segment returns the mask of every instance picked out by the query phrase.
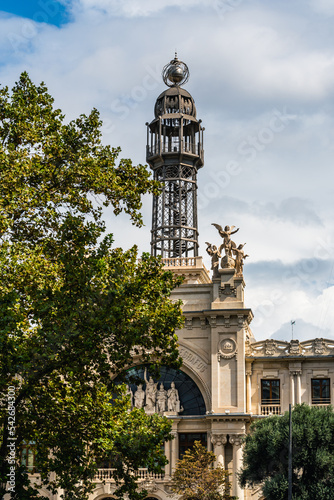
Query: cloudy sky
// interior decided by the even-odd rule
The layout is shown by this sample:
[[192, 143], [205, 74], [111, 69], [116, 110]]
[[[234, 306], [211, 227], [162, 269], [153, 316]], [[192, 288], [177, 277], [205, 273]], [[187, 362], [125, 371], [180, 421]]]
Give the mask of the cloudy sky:
[[[160, 70], [173, 58], [175, 49], [190, 68], [190, 79], [186, 87], [196, 101], [197, 112], [205, 127], [205, 164], [198, 176], [200, 251], [208, 268], [211, 262], [205, 252], [205, 240], [217, 244], [221, 241], [211, 222], [240, 227], [235, 243], [248, 242], [245, 248], [250, 256], [244, 267], [246, 304], [254, 311], [253, 333], [258, 340], [271, 337], [287, 340], [291, 338], [291, 320], [295, 320], [294, 337], [303, 340], [317, 337], [334, 338], [334, 173], [334, 0], [65, 0], [1, 0], [0, 9], [0, 83], [11, 87], [25, 69], [36, 84], [44, 81], [68, 120], [97, 107], [104, 122], [104, 142], [122, 148], [122, 155], [138, 163], [145, 163], [146, 121], [151, 121], [156, 97], [165, 89]], [[126, 215], [115, 218], [106, 212], [109, 231], [114, 233], [116, 245], [126, 248], [137, 242], [141, 251], [150, 251], [151, 200], [146, 198], [143, 209], [146, 226], [140, 230], [132, 227]]]

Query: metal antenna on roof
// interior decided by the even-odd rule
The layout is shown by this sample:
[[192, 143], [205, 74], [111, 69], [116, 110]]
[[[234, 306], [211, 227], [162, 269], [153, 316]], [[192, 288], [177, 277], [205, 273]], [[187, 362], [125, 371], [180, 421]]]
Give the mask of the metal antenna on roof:
[[292, 336], [292, 341], [293, 339], [293, 325], [295, 324], [295, 320], [291, 320], [291, 324]]

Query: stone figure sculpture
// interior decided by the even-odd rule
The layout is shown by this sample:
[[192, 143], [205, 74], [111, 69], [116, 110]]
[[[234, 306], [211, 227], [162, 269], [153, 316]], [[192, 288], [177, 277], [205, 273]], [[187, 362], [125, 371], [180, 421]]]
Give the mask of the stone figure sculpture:
[[133, 393], [131, 387], [127, 385], [126, 387], [127, 387], [126, 391], [126, 395], [129, 395], [130, 397], [131, 407], [133, 404]]
[[221, 256], [219, 249], [217, 249], [216, 245], [212, 245], [212, 244], [208, 242], [204, 242], [209, 246], [206, 249], [207, 253], [211, 256], [211, 268], [213, 272], [213, 278], [219, 277], [219, 271], [218, 273], [219, 264], [219, 260]]
[[175, 387], [175, 383], [171, 381], [171, 388], [167, 391], [168, 403], [168, 411], [172, 411], [179, 412], [180, 410], [180, 403], [178, 391]]
[[163, 413], [166, 409], [167, 393], [167, 392], [164, 388], [164, 387], [163, 383], [160, 383], [160, 387], [157, 393], [157, 397], [156, 402], [157, 400], [157, 410], [159, 413]]
[[134, 395], [134, 405], [135, 407], [140, 409], [141, 408], [144, 406], [145, 392], [142, 387], [142, 384], [139, 384], [137, 388], [137, 390]]
[[153, 379], [150, 375], [149, 380], [147, 380], [147, 370], [145, 367], [144, 378], [144, 379], [146, 383], [146, 405], [145, 409], [149, 411], [155, 411], [156, 398], [157, 390], [157, 383], [154, 383]]
[[234, 230], [235, 226], [225, 226], [224, 230], [221, 225], [219, 225], [214, 223], [211, 225], [213, 225], [218, 229], [220, 236], [224, 239], [223, 243], [220, 247], [220, 249], [224, 248], [226, 257], [232, 257], [232, 248], [236, 247], [236, 245], [231, 239], [231, 235], [236, 233], [239, 229]]
[[247, 243], [241, 244], [236, 248], [233, 248], [233, 252], [235, 256], [235, 260], [236, 274], [238, 276], [242, 276], [243, 272], [243, 260], [250, 256], [249, 255], [245, 255], [243, 250], [242, 250], [244, 246]]
[[130, 395], [131, 403], [138, 409], [143, 408], [147, 414], [158, 413], [162, 414], [167, 410], [176, 414], [183, 411], [183, 409], [180, 404], [179, 394], [174, 382], [172, 382], [169, 390], [165, 389], [164, 385], [161, 381], [158, 388], [158, 381], [156, 384], [152, 377], [147, 378], [147, 371], [145, 368], [144, 379], [146, 383], [146, 390], [143, 389], [143, 384], [139, 384], [136, 391], [133, 393], [130, 386], [127, 386], [127, 391], [126, 393]]

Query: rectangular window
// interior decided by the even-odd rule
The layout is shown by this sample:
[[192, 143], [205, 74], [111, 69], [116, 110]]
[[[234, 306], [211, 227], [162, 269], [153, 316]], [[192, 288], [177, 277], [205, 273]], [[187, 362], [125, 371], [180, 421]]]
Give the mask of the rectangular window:
[[36, 451], [35, 444], [30, 442], [27, 446], [25, 443], [22, 447], [21, 452], [21, 465], [27, 468], [28, 473], [34, 473], [35, 471], [35, 463]]
[[181, 459], [184, 454], [186, 450], [193, 447], [195, 441], [200, 441], [202, 445], [206, 447], [207, 445], [207, 433], [180, 433], [178, 437], [179, 437], [179, 458]]
[[313, 379], [311, 380], [312, 392], [312, 404], [330, 404], [331, 400], [330, 395], [330, 379]]
[[261, 380], [261, 404], [263, 405], [270, 404], [275, 405], [279, 405], [280, 403], [280, 380], [270, 380], [265, 379]]

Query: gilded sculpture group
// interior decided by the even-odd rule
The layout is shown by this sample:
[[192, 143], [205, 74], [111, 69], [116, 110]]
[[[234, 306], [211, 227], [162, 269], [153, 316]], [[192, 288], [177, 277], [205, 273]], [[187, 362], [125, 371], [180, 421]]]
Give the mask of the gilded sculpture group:
[[134, 394], [129, 386], [127, 393], [130, 395], [131, 403], [135, 408], [144, 408], [145, 412], [150, 413], [158, 413], [162, 414], [166, 411], [176, 413], [181, 412], [180, 402], [178, 390], [175, 387], [175, 383], [171, 381], [171, 387], [167, 391], [164, 387], [163, 383], [155, 383], [151, 375], [148, 380], [146, 368], [144, 374], [144, 379], [146, 383], [146, 390], [143, 389], [143, 384], [139, 384]]
[[[220, 235], [223, 239], [223, 243], [217, 249], [217, 246], [207, 242], [207, 252], [211, 257], [212, 264], [211, 268], [213, 271], [213, 278], [219, 278], [219, 259], [221, 259], [221, 268], [236, 268], [236, 276], [242, 276], [244, 259], [249, 256], [244, 254], [243, 248], [245, 244], [241, 244], [237, 247], [234, 241], [231, 240], [231, 235], [240, 230], [238, 228], [234, 230], [235, 226], [227, 226], [223, 229], [220, 225], [213, 223], [212, 225], [216, 227]], [[222, 251], [223, 249], [226, 255], [222, 256]]]

